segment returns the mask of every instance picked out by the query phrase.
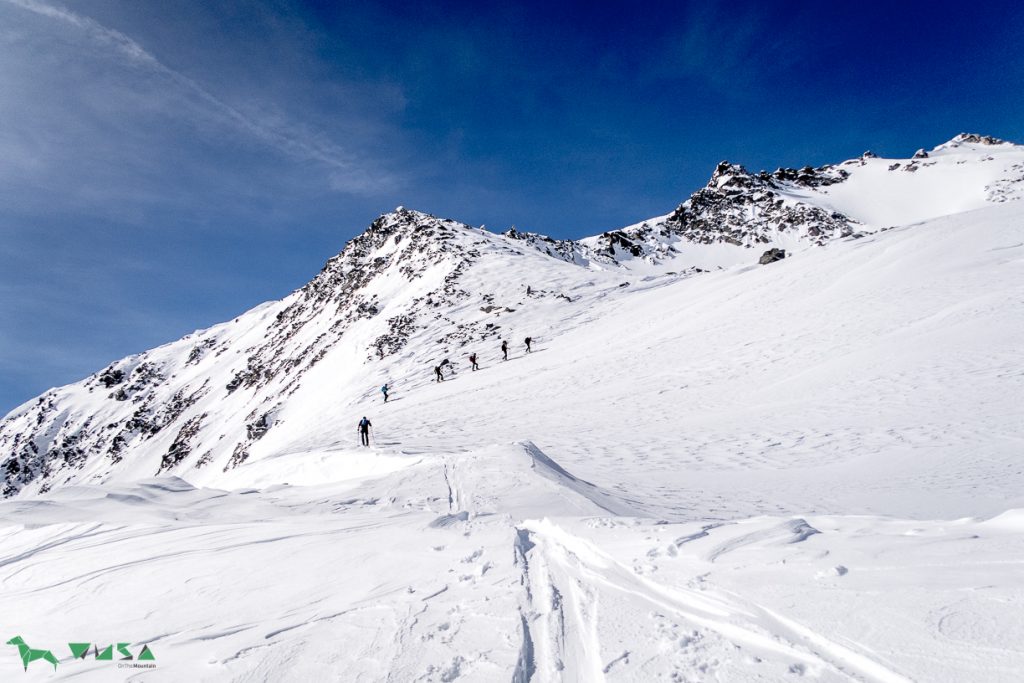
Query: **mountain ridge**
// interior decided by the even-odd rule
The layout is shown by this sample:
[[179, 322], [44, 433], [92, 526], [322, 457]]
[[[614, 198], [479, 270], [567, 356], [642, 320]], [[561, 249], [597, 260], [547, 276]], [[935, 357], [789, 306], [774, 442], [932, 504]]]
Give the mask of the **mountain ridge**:
[[[280, 300], [262, 304], [236, 318], [149, 351], [121, 359], [79, 382], [49, 391], [17, 408], [0, 421], [0, 469], [4, 474], [3, 497], [67, 483], [104, 481], [111, 476], [145, 476], [233, 470], [246, 463], [284, 421], [295, 396], [322, 396], [338, 391], [338, 382], [373, 387], [392, 374], [411, 389], [424, 383], [430, 368], [475, 346], [494, 345], [515, 335], [550, 337], [591, 322], [592, 306], [644, 288], [663, 286], [713, 270], [750, 267], [768, 246], [801, 252], [927, 218], [935, 196], [944, 198], [937, 210], [969, 210], [1022, 197], [1024, 147], [975, 134], [962, 134], [924, 154], [897, 162], [868, 154], [839, 164], [751, 173], [739, 165], [721, 162], [707, 184], [669, 214], [582, 240], [559, 240], [515, 230], [500, 234], [402, 207], [381, 215], [323, 266], [311, 281]], [[526, 310], [545, 313], [544, 327], [525, 315]], [[357, 405], [375, 392], [351, 394]], [[905, 194], [905, 201], [876, 208]]]

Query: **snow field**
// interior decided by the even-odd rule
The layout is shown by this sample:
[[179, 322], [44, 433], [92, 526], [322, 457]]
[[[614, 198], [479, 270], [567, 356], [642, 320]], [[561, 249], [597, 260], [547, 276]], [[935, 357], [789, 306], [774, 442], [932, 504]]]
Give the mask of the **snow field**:
[[[150, 644], [158, 668], [123, 678], [139, 680], [514, 680], [795, 680], [804, 676], [823, 681], [1013, 680], [1024, 659], [1024, 625], [1011, 607], [1024, 597], [1024, 527], [1019, 510], [985, 521], [908, 521], [866, 516], [761, 517], [731, 521], [670, 523], [615, 514], [615, 497], [573, 476], [529, 443], [410, 460], [406, 468], [360, 482], [221, 491], [192, 488], [180, 480], [156, 479], [129, 487], [70, 487], [48, 501], [0, 502], [5, 552], [0, 564], [6, 606], [19, 616], [18, 628], [26, 634], [52, 634], [56, 622], [69, 632]], [[65, 655], [53, 679], [112, 680], [104, 662], [73, 662]], [[17, 666], [16, 653], [0, 652], [0, 666]]]

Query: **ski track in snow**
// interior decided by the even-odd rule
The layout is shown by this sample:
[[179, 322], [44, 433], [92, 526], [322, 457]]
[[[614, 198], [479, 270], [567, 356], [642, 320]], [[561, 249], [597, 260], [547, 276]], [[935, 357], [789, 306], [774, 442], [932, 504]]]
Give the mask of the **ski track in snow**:
[[[539, 600], [549, 602], [545, 632], [555, 632], [556, 653], [547, 655], [553, 658], [553, 671], [565, 671], [565, 658], [584, 669], [567, 673], [571, 680], [603, 680], [609, 666], [596, 670], [600, 660], [595, 614], [600, 601], [594, 593], [597, 587], [603, 587], [649, 603], [654, 608], [700, 628], [699, 637], [704, 639], [710, 630], [737, 646], [788, 657], [801, 666], [819, 667], [864, 680], [896, 683], [909, 680], [865, 656], [829, 640], [806, 627], [753, 603], [711, 598], [698, 591], [666, 587], [636, 574], [585, 541], [549, 523], [532, 526], [531, 540], [540, 539], [538, 552], [546, 561], [534, 560], [529, 567], [540, 577], [534, 582], [543, 590], [535, 591]], [[574, 641], [569, 647], [574, 652], [566, 653], [566, 638]], [[567, 616], [565, 593], [570, 595]]]
[[[796, 518], [760, 517], [724, 523], [665, 523], [633, 516], [609, 516], [603, 491], [574, 489], [536, 472], [537, 458], [550, 459], [530, 443], [431, 458], [389, 475], [360, 482], [357, 493], [343, 482], [236, 495], [172, 487], [151, 498], [154, 511], [178, 510], [176, 520], [156, 513], [149, 522], [133, 522], [123, 502], [132, 489], [121, 489], [113, 504], [102, 487], [80, 489], [56, 505], [0, 504], [5, 541], [0, 567], [5, 604], [17, 606], [21, 631], [45, 633], [58, 618], [72, 629], [129, 630], [136, 644], [148, 643], [161, 666], [137, 680], [302, 680], [344, 670], [343, 680], [520, 680], [524, 681], [783, 680], [807, 675], [825, 681], [962, 680], [974, 671], [976, 680], [1010, 680], [1024, 658], [1024, 628], [992, 605], [1009, 605], [1024, 595], [1024, 521], [1013, 512], [990, 521], [936, 522], [841, 516]], [[58, 675], [110, 680], [102, 662], [63, 662]], [[67, 523], [101, 491], [108, 520], [100, 524]], [[216, 500], [238, 519], [210, 520], [196, 497]], [[577, 478], [552, 461], [552, 469], [571, 483]], [[338, 500], [364, 500], [337, 513]], [[984, 643], [985, 665], [972, 655]], [[553, 516], [529, 519], [538, 508]]]

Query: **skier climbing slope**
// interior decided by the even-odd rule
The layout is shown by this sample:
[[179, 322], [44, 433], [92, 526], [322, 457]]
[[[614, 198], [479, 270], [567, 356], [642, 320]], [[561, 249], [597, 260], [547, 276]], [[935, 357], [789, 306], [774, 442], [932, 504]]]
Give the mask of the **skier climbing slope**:
[[360, 435], [362, 446], [370, 446], [369, 438], [369, 434], [372, 424], [364, 415], [358, 424], [357, 429]]

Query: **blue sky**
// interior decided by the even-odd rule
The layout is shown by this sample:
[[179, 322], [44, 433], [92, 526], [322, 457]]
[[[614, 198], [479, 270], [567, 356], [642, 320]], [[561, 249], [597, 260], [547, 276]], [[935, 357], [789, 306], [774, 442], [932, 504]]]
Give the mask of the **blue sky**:
[[841, 161], [869, 149], [885, 156], [906, 156], [968, 130], [1024, 142], [1024, 12], [1017, 3], [871, 2], [472, 3], [290, 2], [0, 0], [0, 414], [51, 387], [79, 379], [115, 360], [229, 318], [302, 285], [375, 216], [400, 204], [495, 229], [515, 226], [566, 238], [587, 235], [667, 212], [704, 183], [722, 158], [758, 169]]

